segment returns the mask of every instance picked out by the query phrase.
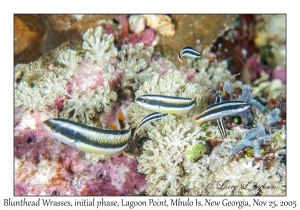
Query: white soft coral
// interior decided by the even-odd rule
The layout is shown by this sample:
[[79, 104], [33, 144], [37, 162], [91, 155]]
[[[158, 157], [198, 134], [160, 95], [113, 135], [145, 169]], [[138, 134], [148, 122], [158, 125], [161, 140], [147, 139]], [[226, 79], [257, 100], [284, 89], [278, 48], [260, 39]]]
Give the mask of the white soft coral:
[[116, 57], [118, 54], [118, 52], [114, 45], [114, 39], [113, 35], [103, 34], [102, 33], [102, 27], [98, 26], [95, 30], [95, 31], [91, 28], [87, 30], [87, 31], [83, 36], [83, 40], [84, 40], [82, 45], [83, 49], [87, 50], [86, 54], [85, 55], [86, 58], [96, 62], [99, 66], [104, 67], [111, 57]]

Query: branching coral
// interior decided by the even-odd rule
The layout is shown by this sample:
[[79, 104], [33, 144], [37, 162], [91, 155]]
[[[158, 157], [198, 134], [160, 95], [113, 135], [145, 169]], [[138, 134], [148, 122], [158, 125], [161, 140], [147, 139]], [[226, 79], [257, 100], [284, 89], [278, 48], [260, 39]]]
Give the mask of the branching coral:
[[[82, 122], [92, 124], [91, 119], [95, 115], [95, 111], [99, 112], [103, 110], [109, 113], [112, 107], [111, 103], [117, 100], [116, 94], [109, 85], [114, 69], [109, 60], [117, 56], [117, 50], [114, 46], [112, 36], [102, 35], [102, 28], [98, 27], [94, 34], [92, 29], [88, 30], [83, 37], [83, 48], [87, 51], [83, 59], [75, 50], [69, 49], [61, 50], [57, 55], [57, 66], [52, 67], [48, 70], [42, 69], [39, 64], [43, 61], [28, 64], [24, 67], [24, 71], [21, 83], [16, 87], [16, 99], [15, 101], [16, 107], [21, 107], [25, 110], [42, 111], [49, 110], [49, 107], [58, 109], [56, 103], [61, 103], [59, 110], [57, 110], [55, 116], [59, 116], [65, 118], [70, 118], [77, 122]], [[31, 81], [32, 87], [27, 84], [27, 80]], [[55, 102], [60, 96], [59, 102]], [[92, 63], [96, 60], [96, 64]], [[62, 113], [57, 112], [62, 110]], [[56, 110], [51, 110], [53, 112]]]
[[[136, 97], [146, 94], [160, 94], [173, 96], [190, 97], [197, 97], [196, 109], [183, 118], [176, 116], [169, 115], [157, 122], [150, 123], [143, 128], [151, 139], [144, 144], [143, 153], [139, 159], [139, 171], [147, 174], [146, 178], [147, 182], [147, 193], [151, 195], [179, 195], [184, 192], [191, 195], [255, 195], [266, 192], [258, 186], [254, 184], [263, 179], [267, 184], [269, 179], [274, 181], [275, 189], [268, 191], [277, 194], [282, 194], [285, 187], [285, 182], [281, 177], [285, 174], [274, 173], [265, 169], [264, 162], [253, 164], [255, 158], [247, 159], [243, 158], [239, 160], [230, 161], [230, 154], [234, 154], [238, 151], [248, 146], [254, 148], [254, 157], [261, 157], [260, 150], [262, 142], [268, 142], [272, 144], [273, 135], [267, 135], [264, 126], [261, 124], [249, 131], [238, 128], [228, 131], [229, 135], [223, 142], [221, 146], [217, 146], [210, 155], [197, 162], [193, 163], [188, 159], [187, 152], [201, 139], [216, 138], [219, 134], [216, 126], [210, 125], [207, 130], [202, 126], [194, 128], [199, 129], [192, 141], [186, 142], [184, 133], [180, 132], [182, 128], [188, 127], [193, 128], [190, 116], [194, 114], [207, 105], [206, 96], [209, 85], [215, 86], [223, 80], [219, 76], [220, 72], [216, 74], [216, 80], [208, 85], [207, 83], [203, 86], [187, 83], [180, 72], [171, 70], [161, 77], [157, 75], [143, 84], [136, 93]], [[257, 110], [262, 113], [267, 124], [270, 125], [278, 120], [278, 110], [270, 111], [253, 98], [250, 86], [232, 83], [234, 80], [228, 71], [224, 81], [225, 91], [229, 94], [231, 99], [242, 100], [252, 105], [254, 110]], [[132, 118], [133, 123], [138, 122], [150, 112], [136, 104], [131, 104], [129, 108], [129, 114]], [[221, 182], [229, 182], [225, 185], [236, 186], [241, 186], [244, 181], [253, 184], [253, 189], [244, 189], [222, 188], [219, 186]], [[248, 123], [252, 121], [252, 116], [249, 112], [244, 117]], [[242, 93], [238, 95], [235, 93], [236, 89], [242, 89]], [[165, 161], [173, 165], [173, 171]], [[208, 75], [213, 71], [218, 71], [217, 69], [205, 73]], [[277, 159], [270, 167], [275, 167]], [[181, 126], [179, 121], [184, 119], [184, 121]], [[242, 140], [236, 141], [243, 136]], [[182, 183], [183, 187], [178, 188]], [[226, 73], [226, 68], [222, 68]], [[207, 185], [212, 182], [211, 186]], [[173, 122], [177, 122], [176, 126]], [[161, 163], [161, 159], [165, 160]]]
[[138, 160], [139, 163], [138, 168], [139, 171], [147, 174], [146, 178], [147, 182], [147, 193], [150, 195], [161, 195], [165, 194], [172, 195], [180, 195], [182, 192], [182, 185], [184, 174], [184, 170], [182, 166], [184, 161], [188, 161], [185, 156], [185, 149], [190, 146], [196, 143], [203, 132], [201, 132], [201, 128], [196, 126], [188, 117], [177, 117], [173, 115], [168, 115], [152, 125], [148, 125], [148, 134], [151, 140], [147, 141], [143, 146], [144, 151]]
[[285, 88], [285, 84], [284, 86], [280, 79], [275, 79], [272, 81], [266, 81], [259, 84], [258, 86], [254, 87], [253, 88], [253, 95], [257, 97], [261, 98], [261, 100], [265, 101], [265, 102], [272, 98], [275, 98], [280, 95], [280, 94]]
[[88, 51], [84, 54], [86, 58], [96, 62], [100, 66], [104, 67], [111, 57], [116, 57], [118, 52], [114, 45], [114, 39], [113, 35], [102, 34], [102, 27], [97, 27], [94, 32], [92, 28], [87, 31], [83, 36], [83, 40], [84, 40], [82, 45], [83, 49]]
[[115, 92], [111, 91], [107, 84], [96, 89], [88, 92], [87, 94], [81, 95], [79, 90], [71, 96], [71, 98], [65, 101], [64, 109], [61, 113], [61, 117], [69, 119], [70, 117], [73, 121], [80, 122], [89, 124], [93, 123], [89, 120], [95, 115], [95, 111], [100, 112], [103, 108], [105, 112], [110, 112], [112, 108], [111, 103], [117, 99], [117, 96]]
[[23, 110], [34, 111], [40, 111], [49, 110], [49, 106], [53, 105], [54, 102], [57, 97], [65, 95], [67, 93], [65, 89], [67, 82], [63, 77], [57, 77], [51, 72], [47, 72], [47, 76], [44, 77], [39, 83], [35, 85], [31, 88], [26, 82], [22, 82], [15, 91], [15, 107], [22, 107]]
[[20, 64], [15, 67], [15, 73], [16, 71], [15, 79], [16, 81], [20, 79], [21, 77], [21, 80], [26, 82], [30, 85], [32, 85], [36, 83], [45, 76], [46, 71], [45, 67], [43, 67], [40, 60], [32, 62], [31, 62], [28, 64]]
[[59, 73], [64, 75], [65, 78], [69, 81], [73, 80], [72, 79], [71, 77], [76, 73], [80, 62], [81, 62], [82, 58], [79, 56], [77, 56], [77, 54], [75, 50], [67, 49], [69, 50], [64, 51], [61, 53], [59, 55], [57, 59], [57, 60], [62, 67], [63, 68], [59, 68]]
[[[206, 135], [193, 121], [191, 117], [192, 113], [194, 113], [196, 108], [187, 116], [182, 117], [173, 115], [168, 115], [160, 120], [146, 125], [144, 128], [151, 140], [147, 141], [143, 147], [144, 151], [138, 160], [139, 160], [139, 171], [147, 174], [146, 178], [147, 182], [147, 193], [153, 195], [161, 195], [165, 194], [172, 195], [179, 195], [183, 192], [181, 187], [185, 171], [182, 166], [184, 161], [189, 161], [185, 155], [186, 148], [199, 142], [200, 135]], [[165, 75], [160, 78], [158, 74], [155, 74], [154, 77], [143, 84], [136, 93], [136, 97], [146, 94], [159, 94], [171, 96], [188, 97], [195, 97], [199, 105], [204, 94], [199, 85], [187, 83], [180, 72], [170, 70]], [[129, 106], [129, 113], [134, 124], [139, 123], [141, 119], [147, 115], [150, 111], [134, 103]]]
[[183, 184], [184, 185], [188, 195], [267, 195], [283, 195], [285, 188], [285, 172], [284, 167], [277, 159], [271, 168], [267, 169], [262, 160], [254, 164], [254, 158], [243, 158], [239, 160], [230, 160], [227, 154], [228, 148], [226, 148], [226, 143], [223, 143], [214, 148], [210, 157], [210, 163], [218, 162], [213, 167], [212, 164], [208, 165], [200, 161], [201, 162], [192, 163], [188, 169]]
[[230, 153], [233, 154], [234, 154], [239, 151], [245, 147], [250, 146], [248, 147], [253, 147], [254, 151], [254, 155], [255, 157], [259, 157], [261, 156], [260, 151], [260, 145], [264, 142], [269, 142], [272, 140], [272, 136], [271, 135], [267, 135], [265, 131], [265, 127], [261, 124], [260, 123], [257, 127], [243, 133], [243, 139], [238, 142], [236, 146], [232, 149]]
[[128, 87], [132, 87], [136, 90], [139, 86], [152, 77], [156, 73], [154, 72], [160, 73], [162, 70], [156, 61], [152, 61], [151, 57], [153, 53], [154, 47], [147, 47], [144, 49], [144, 43], [137, 43], [134, 48], [131, 44], [122, 46], [122, 50], [118, 53], [121, 59], [121, 61], [117, 67], [122, 70], [123, 85]]
[[171, 37], [175, 35], [175, 25], [171, 23], [173, 22], [169, 16], [165, 15], [131, 15], [129, 19], [130, 27], [130, 29], [136, 33], [139, 33], [143, 31], [146, 25], [153, 29], [157, 31], [164, 37]]
[[[197, 83], [199, 83], [203, 85], [207, 85], [213, 88], [218, 90], [219, 88], [219, 84], [227, 80], [232, 76], [230, 72], [227, 68], [227, 61], [217, 62], [216, 61], [210, 62], [208, 58], [208, 54], [207, 50], [204, 50], [202, 54], [201, 59], [187, 59], [188, 65], [197, 70], [197, 72], [191, 81]], [[235, 86], [238, 84], [234, 84]]]
[[[203, 105], [202, 101], [205, 95], [204, 91], [200, 87], [199, 85], [195, 84], [186, 83], [186, 81], [183, 76], [179, 71], [175, 71], [169, 70], [165, 75], [161, 77], [155, 73], [151, 80], [146, 81], [143, 85], [141, 85], [139, 89], [136, 93], [136, 98], [142, 95], [147, 94], [154, 94], [171, 96], [196, 98], [197, 105], [190, 111], [191, 115], [197, 110], [201, 109]], [[146, 115], [152, 112], [144, 108], [135, 103], [134, 103], [129, 106], [129, 116], [134, 125], [140, 122]]]

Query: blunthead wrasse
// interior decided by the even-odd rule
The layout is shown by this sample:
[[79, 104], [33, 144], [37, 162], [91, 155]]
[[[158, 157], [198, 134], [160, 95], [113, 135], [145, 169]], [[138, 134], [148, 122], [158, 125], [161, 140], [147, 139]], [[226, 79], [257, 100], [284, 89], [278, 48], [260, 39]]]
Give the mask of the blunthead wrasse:
[[[217, 120], [218, 127], [220, 132], [223, 139], [227, 137], [227, 134], [225, 125], [223, 117], [219, 117]], [[215, 100], [215, 104], [221, 103], [222, 101], [222, 97], [220, 93], [219, 92], [216, 96]]]
[[139, 129], [148, 123], [152, 121], [160, 119], [166, 116], [167, 114], [165, 113], [156, 112], [152, 113], [148, 115], [144, 118], [143, 119], [137, 126], [135, 129], [133, 136], [133, 139], [135, 139], [135, 137]]
[[200, 58], [201, 54], [200, 52], [190, 47], [186, 47], [182, 48], [178, 54], [178, 59], [181, 64], [183, 61], [183, 57], [187, 57]]
[[250, 108], [250, 105], [246, 103], [243, 101], [234, 100], [232, 101], [225, 101], [220, 103], [214, 104], [209, 107], [204, 111], [200, 114], [194, 117], [194, 120], [196, 120], [197, 124], [202, 124], [203, 122], [211, 120], [230, 115], [234, 115], [238, 113], [242, 112]]
[[101, 129], [89, 126], [64, 119], [57, 118], [53, 118], [43, 122], [45, 129], [54, 136], [58, 140], [66, 144], [71, 146], [85, 151], [99, 154], [112, 155], [116, 155], [120, 154], [127, 144], [131, 136], [131, 130], [109, 130]]
[[138, 98], [134, 101], [136, 102], [147, 109], [157, 112], [168, 113], [180, 115], [184, 115], [188, 113], [190, 110], [195, 104], [195, 98], [188, 98], [176, 97], [160, 95], [143, 95]]

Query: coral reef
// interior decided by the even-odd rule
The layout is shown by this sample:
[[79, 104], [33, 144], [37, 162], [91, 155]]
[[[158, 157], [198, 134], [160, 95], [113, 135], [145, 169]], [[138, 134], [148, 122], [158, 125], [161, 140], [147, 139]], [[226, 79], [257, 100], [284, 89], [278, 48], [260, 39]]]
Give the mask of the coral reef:
[[144, 30], [146, 26], [148, 26], [156, 31], [158, 31], [161, 36], [166, 37], [171, 37], [175, 35], [175, 26], [172, 22], [170, 17], [166, 15], [131, 15], [129, 19], [130, 29], [136, 33], [140, 33]]
[[15, 195], [91, 195], [124, 195], [137, 194], [145, 190], [145, 183], [144, 176], [138, 173], [136, 170], [137, 165], [136, 160], [127, 156], [123, 156], [108, 160], [104, 163], [101, 162], [95, 163], [85, 160], [79, 152], [67, 149], [70, 155], [66, 156], [61, 155], [57, 160], [46, 159], [42, 156], [39, 157], [39, 162], [36, 164], [26, 159], [15, 159]]
[[257, 17], [258, 20], [263, 19], [264, 24], [257, 25], [257, 35], [255, 39], [255, 43], [259, 48], [262, 56], [262, 60], [268, 64], [273, 67], [280, 66], [285, 66], [286, 62], [285, 63], [286, 53], [286, 24], [285, 26], [286, 19], [286, 15], [262, 15]]
[[[215, 65], [206, 60], [206, 78], [210, 78], [209, 83], [201, 80], [200, 85], [188, 83], [186, 81], [178, 71], [169, 70], [166, 74], [159, 78], [158, 75], [143, 84], [136, 93], [136, 98], [145, 94], [158, 94], [174, 96], [196, 97], [197, 101], [195, 109], [192, 109], [188, 115], [182, 118], [178, 116], [169, 115], [157, 122], [151, 122], [144, 127], [144, 134], [140, 134], [150, 138], [144, 143], [142, 155], [138, 159], [138, 170], [147, 174], [146, 178], [147, 182], [147, 193], [150, 195], [179, 195], [183, 194], [194, 195], [255, 195], [259, 194], [266, 195], [270, 193], [257, 187], [255, 190], [246, 189], [236, 191], [231, 189], [223, 190], [213, 189], [216, 187], [207, 188], [207, 183], [216, 183], [230, 179], [228, 185], [236, 185], [241, 186], [242, 180], [237, 181], [231, 180], [241, 176], [246, 182], [250, 176], [249, 182], [254, 183], [260, 181], [260, 176], [268, 177], [263, 181], [270, 182], [267, 180], [277, 180], [274, 194], [281, 194], [284, 192], [285, 180], [281, 179], [284, 175], [284, 165], [273, 167], [281, 167], [281, 174], [274, 173], [275, 169], [264, 169], [264, 162], [255, 163], [255, 158], [262, 157], [261, 152], [272, 153], [274, 158], [274, 164], [280, 164], [280, 158], [278, 158], [278, 148], [282, 148], [285, 144], [285, 140], [281, 140], [281, 145], [277, 144], [275, 140], [275, 134], [271, 135], [267, 135], [266, 130], [276, 123], [280, 120], [278, 108], [272, 110], [262, 105], [254, 99], [251, 93], [252, 89], [249, 85], [243, 85], [235, 82], [225, 65]], [[223, 154], [221, 158], [217, 151], [213, 152], [208, 156], [202, 156], [205, 151], [196, 145], [208, 144], [200, 141], [219, 138], [220, 134], [215, 124], [207, 124], [199, 127], [198, 135], [195, 135], [195, 131], [190, 131], [185, 134], [185, 129], [191, 129], [195, 126], [192, 121], [191, 117], [205, 106], [209, 99], [207, 90], [211, 90], [213, 94], [223, 80], [223, 90], [227, 92], [229, 98], [242, 100], [252, 105], [252, 107], [257, 127], [249, 130], [240, 130], [240, 127], [236, 125], [236, 130], [229, 130], [230, 134], [221, 144], [225, 148], [221, 150]], [[129, 106], [129, 115], [133, 125], [151, 112], [134, 103]], [[243, 157], [233, 161], [231, 160], [230, 155], [234, 155], [239, 151], [248, 147], [253, 147], [254, 153], [249, 154], [250, 160]], [[249, 111], [241, 115], [244, 125], [251, 123], [253, 119], [252, 115]], [[181, 120], [185, 120], [188, 122], [182, 123], [184, 127], [175, 123]], [[212, 164], [214, 157], [214, 153], [219, 162]], [[268, 149], [262, 150], [259, 148], [266, 148], [266, 145], [273, 145]], [[201, 63], [204, 59], [200, 59], [197, 63]], [[223, 173], [221, 179], [219, 173]], [[174, 167], [172, 169], [168, 162]], [[237, 89], [241, 90], [237, 94]], [[205, 165], [208, 161], [210, 165]], [[213, 75], [215, 75], [215, 81]]]
[[85, 51], [86, 49], [85, 57], [93, 62], [95, 61], [99, 66], [103, 66], [104, 65], [108, 62], [111, 57], [115, 57], [117, 54], [117, 50], [113, 44], [114, 38], [112, 35], [102, 34], [102, 27], [97, 27], [94, 32], [93, 28], [88, 30], [87, 31], [83, 36], [83, 42], [82, 47]]
[[228, 162], [226, 159], [221, 162], [215, 170], [208, 169], [204, 164], [198, 162], [193, 164], [187, 171], [188, 174], [185, 178], [183, 185], [186, 187], [187, 195], [243, 195], [283, 195], [284, 193], [286, 182], [285, 167], [277, 161], [271, 169], [266, 170], [262, 162], [253, 164], [254, 158], [244, 158], [237, 161]]
[[15, 64], [22, 63], [27, 63], [35, 60], [44, 54], [54, 49], [64, 43], [76, 39], [81, 39], [83, 33], [89, 28], [95, 28], [104, 23], [113, 19], [114, 15], [102, 14], [96, 15], [82, 14], [84, 15], [70, 14], [46, 14], [42, 15], [24, 14], [16, 14], [14, 17], [14, 35], [15, 39], [14, 60]]
[[[137, 172], [137, 162], [134, 158], [124, 155], [109, 159], [106, 157], [98, 157], [89, 154], [85, 155], [80, 151], [61, 143], [53, 138], [44, 130], [42, 125], [43, 121], [50, 117], [42, 112], [36, 112], [32, 114], [23, 115], [22, 120], [15, 126], [15, 152], [15, 195], [50, 195], [54, 194], [59, 195], [124, 195], [137, 194], [145, 190], [145, 182], [144, 175]], [[106, 162], [98, 161], [106, 159]]]
[[170, 38], [161, 36], [159, 43], [157, 46], [157, 50], [161, 51], [162, 55], [168, 58], [174, 62], [177, 58], [177, 54], [180, 49], [186, 46], [192, 46], [196, 49], [200, 51], [208, 47], [226, 30], [231, 27], [235, 19], [235, 15], [193, 15], [175, 14], [171, 16], [172, 22], [175, 26], [175, 33], [174, 37]]
[[235, 154], [236, 153], [242, 149], [248, 146], [253, 147], [254, 151], [254, 155], [255, 157], [259, 157], [261, 156], [260, 151], [260, 145], [264, 142], [266, 142], [271, 141], [272, 137], [273, 136], [267, 135], [266, 136], [265, 127], [261, 124], [260, 123], [257, 127], [252, 129], [248, 131], [243, 132], [243, 137], [230, 152], [231, 154]]
[[196, 143], [202, 133], [200, 127], [198, 127], [188, 118], [184, 117], [180, 118], [173, 115], [169, 115], [152, 125], [148, 125], [148, 133], [151, 140], [147, 141], [144, 145], [144, 152], [138, 159], [139, 164], [138, 169], [139, 171], [147, 174], [146, 178], [147, 182], [147, 193], [151, 195], [161, 195], [165, 194], [170, 195], [180, 195], [182, 190], [182, 184], [184, 175], [184, 171], [181, 165], [186, 161], [185, 152], [185, 148]]
[[[48, 15], [34, 16], [35, 22], [39, 17], [44, 24], [40, 29], [47, 35], [46, 41], [37, 41], [43, 45], [42, 50], [31, 58], [24, 58], [24, 63], [20, 63], [21, 49], [16, 49], [15, 59], [19, 59], [14, 68], [15, 113], [14, 132], [14, 150], [15, 166], [14, 195], [183, 195], [286, 195], [286, 92], [285, 35], [281, 33], [285, 27], [285, 16], [281, 15], [97, 15], [66, 15]], [[83, 124], [104, 129], [128, 129], [133, 135], [134, 128], [147, 116], [153, 112], [133, 101], [146, 94], [191, 98], [195, 104], [186, 115], [165, 114], [165, 117], [148, 122], [142, 126], [134, 139], [130, 139], [123, 153], [113, 157], [80, 151], [57, 140], [44, 129], [43, 122], [51, 118], [63, 118]], [[216, 120], [207, 121], [198, 126], [194, 118], [214, 103], [217, 94], [222, 96], [223, 101], [238, 100], [248, 104], [252, 107], [244, 112], [223, 117], [227, 137], [221, 134]], [[196, 58], [188, 57], [179, 65], [176, 61], [179, 50], [187, 45], [201, 51], [201, 56]], [[18, 15], [15, 20], [18, 25], [26, 16]], [[16, 46], [25, 49], [20, 42], [21, 36], [17, 36]], [[63, 34], [64, 38], [48, 43], [56, 37]]]
[[[151, 79], [147, 81], [142, 85], [141, 85], [136, 93], [136, 98], [142, 95], [148, 94], [152, 94], [172, 96], [192, 98], [195, 96], [197, 105], [190, 111], [190, 114], [195, 113], [195, 110], [201, 108], [201, 101], [202, 99], [199, 93], [202, 92], [200, 86], [196, 84], [186, 83], [186, 81], [183, 77], [181, 73], [178, 71], [169, 70], [166, 74], [161, 77], [156, 73]], [[144, 117], [151, 113], [151, 111], [144, 108], [135, 103], [130, 104], [128, 111], [129, 113], [129, 120], [133, 122], [133, 125], [137, 125]]]
[[122, 50], [119, 53], [121, 60], [118, 66], [118, 69], [122, 70], [122, 85], [126, 87], [131, 87], [135, 90], [142, 84], [149, 79], [152, 78], [155, 72], [159, 73], [163, 70], [158, 63], [158, 62], [151, 59], [154, 49], [153, 47], [144, 47], [144, 43], [137, 43], [134, 48], [131, 44], [122, 46]]

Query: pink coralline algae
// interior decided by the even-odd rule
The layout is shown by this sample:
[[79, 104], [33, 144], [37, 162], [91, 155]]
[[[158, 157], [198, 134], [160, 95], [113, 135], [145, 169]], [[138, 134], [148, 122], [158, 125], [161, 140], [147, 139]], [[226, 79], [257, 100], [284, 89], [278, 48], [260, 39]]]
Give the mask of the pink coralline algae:
[[103, 69], [88, 61], [82, 61], [79, 66], [79, 69], [78, 76], [74, 77], [72, 83], [73, 86], [77, 86], [80, 89], [81, 93], [85, 93], [87, 92], [103, 85], [104, 81], [103, 77], [104, 75]]
[[130, 28], [129, 30], [129, 24], [127, 15], [117, 15], [115, 18], [115, 20], [119, 22], [121, 29], [120, 34], [119, 32], [119, 37], [123, 39], [123, 38], [128, 37], [129, 32]]
[[15, 130], [14, 152], [15, 160], [15, 177], [14, 194], [17, 195], [124, 195], [137, 194], [146, 190], [145, 176], [137, 171], [137, 161], [124, 153], [118, 157], [114, 157], [104, 162], [94, 163], [84, 158], [84, 152], [68, 146], [51, 137], [43, 127], [41, 122], [50, 117], [40, 111], [23, 117], [21, 121], [16, 123]]
[[157, 62], [163, 70], [162, 71], [160, 75], [161, 75], [161, 76], [165, 74], [170, 70], [171, 70], [170, 66], [165, 63], [162, 59], [160, 59], [154, 58], [157, 59]]
[[149, 46], [151, 46], [156, 37], [156, 32], [152, 29], [148, 28], [147, 27], [144, 31], [137, 35], [138, 39], [138, 42], [142, 42]]
[[278, 79], [280, 79], [284, 85], [285, 83], [286, 85], [286, 68], [284, 67], [275, 67], [275, 68], [262, 64], [261, 59], [260, 61], [260, 56], [256, 54], [253, 54], [246, 62], [246, 66], [251, 76], [251, 81], [253, 81], [258, 78], [259, 78], [259, 72], [263, 71], [268, 74], [271, 75], [271, 80]]
[[50, 106], [49, 104], [49, 108], [53, 110], [55, 110], [62, 111], [64, 106], [64, 101], [69, 97], [65, 96], [59, 96], [59, 98], [58, 96]]
[[286, 82], [286, 68], [284, 67], [276, 67], [273, 71], [272, 73], [271, 80], [278, 79], [280, 79], [285, 86]]
[[268, 66], [264, 65], [261, 63], [259, 55], [255, 54], [254, 53], [246, 62], [246, 66], [251, 76], [251, 81], [253, 81], [258, 78], [259, 78], [259, 72], [263, 71], [268, 74], [271, 74], [272, 70], [272, 68]]
[[87, 176], [88, 177], [94, 176], [98, 178], [91, 179], [89, 178], [83, 178], [79, 184], [79, 187], [82, 187], [81, 195], [127, 195], [139, 193], [146, 189], [145, 176], [137, 172], [137, 163], [135, 159], [131, 158], [126, 155], [122, 155], [116, 158], [112, 158], [106, 163], [98, 163], [91, 166]]
[[187, 71], [183, 72], [183, 74], [188, 81], [192, 81], [196, 74], [197, 73], [195, 69], [188, 69]]

